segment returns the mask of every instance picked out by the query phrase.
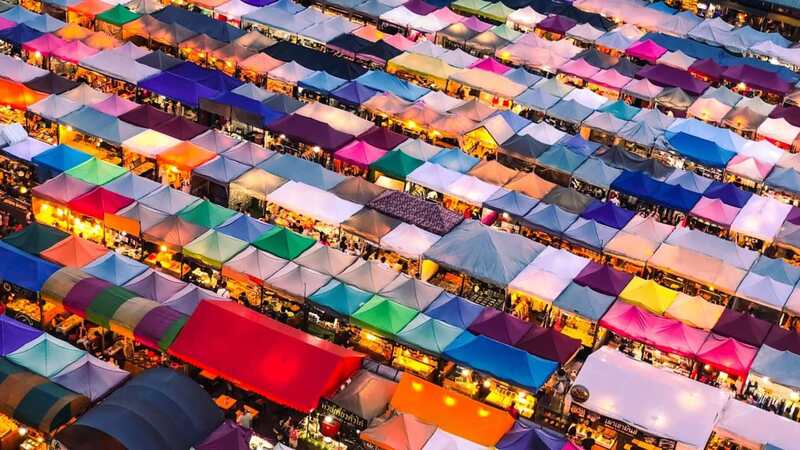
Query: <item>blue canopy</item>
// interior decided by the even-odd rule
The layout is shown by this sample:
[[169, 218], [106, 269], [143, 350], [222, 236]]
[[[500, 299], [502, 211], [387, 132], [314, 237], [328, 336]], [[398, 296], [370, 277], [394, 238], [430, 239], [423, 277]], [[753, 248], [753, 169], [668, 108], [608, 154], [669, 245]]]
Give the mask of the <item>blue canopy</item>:
[[633, 211], [622, 208], [612, 203], [598, 200], [594, 200], [581, 214], [581, 217], [594, 220], [604, 225], [618, 229], [622, 229], [633, 217], [635, 214]]
[[217, 70], [205, 68], [190, 62], [185, 63], [172, 67], [166, 71], [170, 73], [189, 79], [209, 88], [213, 89], [219, 92], [232, 90], [242, 85], [243, 82], [233, 77], [227, 75]]
[[668, 6], [664, 1], [660, 1], [653, 3], [648, 4], [645, 6], [671, 15], [674, 14], [678, 11], [677, 10]]
[[65, 26], [66, 23], [47, 14], [42, 14], [30, 20], [23, 22], [28, 26], [43, 33], [50, 33], [58, 30]]
[[514, 426], [494, 447], [498, 450], [562, 450], [565, 446], [567, 440], [565, 436], [537, 425], [529, 427], [517, 422]]
[[612, 189], [626, 194], [645, 199], [652, 198], [659, 189], [660, 183], [642, 172], [635, 172], [624, 170], [621, 175], [617, 177], [611, 185]]
[[448, 345], [456, 339], [464, 330], [442, 321], [430, 317], [420, 313], [399, 332], [397, 336], [401, 341], [415, 347], [432, 353], [435, 355], [440, 355]]
[[239, 214], [216, 228], [216, 230], [222, 233], [246, 242], [251, 243], [255, 241], [274, 227], [271, 225], [244, 214]]
[[313, 75], [299, 82], [298, 85], [302, 88], [327, 94], [345, 84], [348, 81], [331, 75], [323, 71], [318, 71]]
[[101, 138], [106, 141], [113, 144], [120, 145], [124, 141], [144, 131], [145, 129], [122, 121], [116, 117], [104, 113], [90, 107], [84, 107], [61, 118], [60, 121], [63, 125], [68, 125], [84, 133]]
[[146, 265], [125, 256], [110, 251], [108, 254], [98, 259], [83, 267], [84, 272], [97, 278], [99, 278], [118, 286], [121, 286], [142, 273], [147, 269]]
[[792, 286], [796, 284], [800, 279], [800, 268], [790, 264], [781, 259], [776, 259], [770, 258], [765, 255], [761, 255], [754, 265], [750, 268], [750, 272], [771, 278], [779, 282]]
[[381, 92], [391, 92], [399, 97], [409, 101], [415, 101], [431, 91], [425, 88], [420, 87], [382, 71], [370, 71], [355, 79], [360, 83], [368, 87]]
[[551, 94], [540, 88], [535, 87], [525, 91], [519, 96], [515, 98], [515, 103], [527, 107], [540, 111], [545, 111], [554, 105], [559, 102], [560, 98]]
[[724, 183], [717, 181], [713, 181], [703, 194], [703, 196], [713, 199], [718, 199], [731, 206], [742, 208], [747, 202], [752, 195], [752, 193], [741, 189], [730, 183]]
[[591, 155], [602, 146], [600, 143], [586, 140], [578, 134], [562, 139], [559, 144], [576, 153], [587, 157]]
[[485, 308], [477, 304], [465, 299], [443, 291], [424, 311], [426, 316], [443, 321], [461, 329], [465, 329], [475, 321]]
[[678, 185], [672, 185], [664, 183], [659, 183], [660, 187], [655, 195], [651, 200], [668, 208], [684, 212], [689, 212], [698, 202], [702, 195], [686, 189]]
[[539, 165], [571, 175], [587, 159], [584, 155], [576, 153], [562, 145], [557, 144], [553, 146], [538, 157], [537, 162]]
[[325, 190], [329, 190], [345, 180], [344, 176], [326, 169], [320, 165], [311, 161], [284, 154], [277, 154], [258, 165], [259, 168], [285, 179], [304, 183]]
[[765, 182], [768, 186], [774, 187], [791, 193], [800, 193], [800, 174], [792, 168], [788, 167], [775, 167], [766, 179]]
[[32, 161], [37, 167], [37, 175], [40, 181], [44, 181], [83, 163], [92, 158], [92, 156], [68, 146], [64, 144], [60, 144], [45, 151], [33, 157]]
[[0, 41], [4, 41], [11, 44], [19, 46], [27, 42], [37, 38], [45, 34], [24, 24], [20, 24], [13, 27], [2, 30], [0, 30]]
[[554, 302], [554, 306], [566, 311], [574, 313], [593, 321], [597, 321], [601, 318], [614, 302], [615, 298], [611, 296], [598, 292], [588, 287], [571, 282], [563, 292], [558, 296]]
[[530, 120], [526, 119], [519, 115], [509, 110], [504, 110], [496, 114], [502, 117], [508, 126], [516, 133], [517, 133], [528, 126], [532, 123]]
[[496, 192], [484, 203], [484, 207], [491, 209], [495, 211], [509, 214], [515, 217], [523, 217], [535, 207], [539, 201], [517, 191], [509, 191], [501, 188]]
[[521, 67], [518, 67], [507, 72], [503, 75], [510, 80], [518, 84], [529, 87], [532, 86], [542, 79], [542, 77], [538, 75], [533, 74]]
[[673, 149], [686, 158], [710, 167], [725, 168], [730, 160], [735, 156], [735, 153], [724, 149], [720, 147], [714, 142], [685, 133], [679, 132], [668, 139], [669, 144]]
[[468, 154], [458, 148], [444, 149], [431, 158], [429, 162], [440, 165], [448, 169], [464, 174], [470, 171], [481, 160]]
[[[92, 430], [97, 434], [105, 433], [128, 450], [170, 450], [180, 448], [188, 448], [200, 442], [213, 432], [223, 420], [223, 414], [203, 388], [187, 377], [167, 368], [160, 367], [148, 370], [133, 378], [81, 417], [78, 421], [63, 432], [68, 436], [71, 428], [86, 428], [83, 442], [103, 442], [90, 439]], [[80, 449], [89, 448], [93, 444], [83, 445], [67, 441], [69, 448]]]
[[139, 87], [191, 107], [197, 108], [201, 98], [211, 98], [220, 94], [220, 91], [213, 89], [184, 77], [168, 72], [162, 72], [158, 74], [141, 81], [138, 85]]
[[615, 236], [618, 231], [617, 229], [604, 225], [596, 221], [583, 218], [579, 218], [565, 231], [564, 236], [570, 240], [586, 247], [600, 251], [604, 248], [607, 243]]
[[216, 182], [226, 185], [243, 174], [251, 168], [246, 165], [227, 158], [223, 156], [218, 156], [198, 167], [193, 170], [193, 175], [199, 175]]
[[590, 157], [576, 170], [571, 174], [575, 178], [591, 185], [605, 189], [608, 189], [614, 181], [622, 172], [622, 170], [609, 166], [602, 160]]
[[597, 111], [607, 112], [622, 120], [628, 121], [632, 120], [639, 113], [641, 109], [633, 106], [621, 100], [617, 100], [601, 106]]
[[759, 350], [752, 364], [750, 371], [757, 374], [768, 378], [773, 382], [794, 389], [800, 388], [800, 355], [795, 354], [790, 351], [779, 351], [767, 345], [763, 345]]
[[59, 270], [58, 266], [42, 259], [21, 251], [13, 246], [0, 241], [0, 258], [3, 262], [0, 266], [0, 280], [6, 281], [10, 283], [34, 292], [38, 292], [46, 280], [54, 273]]
[[547, 115], [559, 120], [575, 124], [579, 124], [589, 116], [594, 111], [591, 109], [574, 100], [562, 100], [547, 110]]
[[333, 279], [309, 297], [312, 302], [348, 317], [355, 313], [358, 309], [368, 301], [374, 294], [362, 290], [358, 288], [341, 282], [335, 279]]
[[18, 24], [22, 24], [28, 21], [35, 19], [41, 15], [34, 13], [23, 7], [18, 5], [15, 5], [9, 9], [1, 13], [0, 12], [0, 17], [1, 17], [10, 21]]
[[[438, 263], [464, 272], [474, 277], [496, 285], [504, 287], [520, 272], [543, 250], [544, 246], [520, 235], [498, 231], [471, 220], [466, 220], [438, 241], [425, 253], [425, 257]], [[467, 241], [471, 245], [464, 245]]]
[[210, 99], [200, 99], [201, 109], [216, 113], [218, 109], [213, 106], [209, 108], [206, 103], [222, 105], [231, 109], [230, 114], [231, 118], [246, 124], [258, 127], [263, 127], [285, 117], [285, 114], [275, 111], [260, 101], [238, 94], [226, 91]]
[[540, 203], [522, 219], [532, 227], [541, 229], [559, 235], [563, 234], [578, 217], [578, 215], [569, 212], [555, 205]]
[[557, 368], [558, 363], [537, 357], [521, 350], [482, 336], [475, 336], [468, 332], [464, 332], [451, 343], [445, 350], [444, 354], [450, 359], [491, 375], [499, 379], [507, 381], [513, 384], [534, 390], [538, 390], [550, 377]]
[[351, 81], [334, 90], [331, 94], [332, 97], [346, 104], [354, 106], [359, 106], [371, 98], [379, 92], [356, 81]]
[[217, 20], [198, 12], [193, 12], [172, 6], [169, 6], [152, 14], [157, 19], [168, 24], [177, 23], [185, 27], [198, 33], [203, 33], [218, 41], [229, 43], [245, 34], [245, 30], [234, 27], [226, 22]]

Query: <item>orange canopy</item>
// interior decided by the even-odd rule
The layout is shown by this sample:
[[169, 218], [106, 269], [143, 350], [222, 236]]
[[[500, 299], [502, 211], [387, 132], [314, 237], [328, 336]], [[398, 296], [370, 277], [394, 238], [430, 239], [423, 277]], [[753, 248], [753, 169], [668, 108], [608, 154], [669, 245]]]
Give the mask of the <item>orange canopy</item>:
[[239, 66], [243, 69], [261, 73], [268, 72], [284, 64], [284, 62], [271, 57], [269, 55], [262, 53], [258, 53], [249, 57], [241, 62]]
[[494, 446], [514, 424], [514, 419], [506, 412], [486, 405], [461, 394], [446, 389], [406, 373], [402, 377], [390, 405], [398, 411], [414, 415], [424, 422], [433, 424], [448, 432], [485, 446]]
[[536, 199], [540, 200], [555, 187], [555, 184], [544, 179], [532, 172], [527, 173], [521, 173], [515, 178], [503, 187], [508, 190], [520, 192]]
[[183, 141], [171, 147], [157, 156], [157, 161], [161, 164], [169, 164], [184, 170], [192, 170], [215, 157], [215, 153], [187, 141]]
[[94, 48], [98, 50], [104, 50], [113, 48], [118, 47], [121, 43], [120, 41], [111, 35], [103, 31], [98, 31], [93, 33], [84, 39], [83, 43], [88, 46]]
[[230, 0], [189, 0], [189, 3], [208, 9], [213, 9], [225, 3]]
[[22, 110], [27, 109], [28, 106], [45, 98], [47, 94], [42, 93], [35, 91], [20, 83], [5, 79], [0, 79], [0, 104], [11, 106], [13, 108]]
[[73, 5], [69, 6], [68, 10], [81, 14], [88, 17], [94, 17], [99, 14], [107, 10], [112, 8], [113, 6], [100, 0], [84, 0], [83, 2]]
[[63, 27], [54, 33], [54, 34], [63, 39], [68, 41], [75, 40], [81, 40], [91, 35], [92, 31], [76, 23], [68, 23]]
[[73, 235], [42, 252], [41, 257], [54, 263], [69, 267], [80, 268], [106, 254], [109, 251], [104, 247], [100, 245]]

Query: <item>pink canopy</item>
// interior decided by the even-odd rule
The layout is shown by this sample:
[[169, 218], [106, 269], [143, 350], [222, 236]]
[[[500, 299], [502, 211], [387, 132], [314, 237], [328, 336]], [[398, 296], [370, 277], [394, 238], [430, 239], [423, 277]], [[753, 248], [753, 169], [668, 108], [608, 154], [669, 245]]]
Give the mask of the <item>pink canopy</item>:
[[115, 117], [117, 117], [130, 111], [140, 106], [139, 104], [123, 98], [116, 95], [112, 95], [106, 99], [93, 105], [92, 108], [99, 111]]
[[697, 355], [697, 360], [704, 364], [708, 364], [727, 373], [734, 375], [747, 376], [753, 360], [757, 353], [757, 348], [742, 343], [732, 338], [726, 338], [714, 334], [710, 334], [701, 348]]
[[17, 24], [9, 20], [2, 17], [0, 17], [0, 30], [4, 30], [16, 26]]
[[450, 8], [444, 7], [430, 14], [435, 17], [439, 20], [443, 22], [451, 24], [463, 21], [465, 17], [453, 12]]
[[590, 81], [596, 84], [619, 90], [628, 84], [632, 79], [621, 74], [612, 68], [613, 69], [602, 70], [591, 76]]
[[400, 34], [395, 34], [383, 38], [384, 42], [402, 51], [407, 51], [417, 43], [410, 40]]
[[757, 181], [763, 181], [770, 173], [774, 165], [759, 160], [755, 158], [737, 153], [729, 162], [726, 169], [728, 172]]
[[77, 64], [86, 58], [98, 53], [98, 50], [85, 44], [79, 40], [75, 40], [64, 43], [65, 44], [55, 50], [51, 55], [61, 60]]
[[718, 199], [714, 199], [706, 197], [702, 197], [691, 211], [692, 215], [702, 218], [715, 223], [729, 227], [739, 212], [739, 208], [734, 207], [727, 204]]
[[491, 72], [501, 75], [511, 70], [511, 67], [505, 65], [499, 62], [491, 57], [487, 57], [483, 59], [476, 62], [470, 67], [480, 69]]
[[600, 325], [621, 336], [653, 347], [661, 351], [684, 356], [694, 358], [702, 346], [708, 335], [705, 331], [693, 328], [677, 320], [658, 316], [632, 305], [618, 301], [614, 304], [600, 321]]
[[384, 156], [387, 152], [362, 141], [356, 140], [334, 153], [334, 158], [359, 167], [366, 168], [371, 164]]
[[67, 42], [54, 35], [47, 33], [49, 34], [44, 34], [37, 38], [27, 42], [22, 45], [22, 48], [30, 52], [39, 52], [43, 57], [48, 57], [58, 49], [66, 44]]
[[480, 33], [488, 30], [494, 26], [478, 19], [474, 16], [470, 16], [465, 20], [461, 22], [468, 28], [472, 30]]
[[560, 67], [558, 71], [584, 79], [588, 79], [598, 73], [599, 69], [585, 61], [582, 57], [575, 60], [571, 60]]
[[626, 51], [626, 55], [644, 60], [656, 65], [657, 59], [661, 57], [668, 50], [651, 40], [647, 39], [647, 40], [637, 42], [630, 46]]

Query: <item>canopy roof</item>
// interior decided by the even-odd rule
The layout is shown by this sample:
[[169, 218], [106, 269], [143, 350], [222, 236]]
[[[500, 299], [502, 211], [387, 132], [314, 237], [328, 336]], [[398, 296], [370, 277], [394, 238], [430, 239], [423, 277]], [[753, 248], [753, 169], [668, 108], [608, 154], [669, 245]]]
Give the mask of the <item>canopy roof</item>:
[[348, 220], [361, 209], [361, 205], [344, 200], [324, 190], [306, 184], [293, 181], [289, 181], [267, 195], [267, 201], [294, 212], [330, 225], [339, 225]]
[[80, 214], [103, 220], [106, 214], [113, 214], [132, 203], [132, 199], [107, 190], [101, 187], [98, 187], [72, 200], [67, 205], [73, 213]]
[[447, 209], [438, 204], [414, 197], [409, 194], [395, 191], [387, 191], [367, 204], [372, 208], [403, 221], [439, 235], [447, 234], [464, 220], [463, 216]]
[[289, 260], [293, 260], [313, 245], [315, 241], [312, 239], [281, 227], [275, 227], [254, 242], [253, 245], [258, 248], [281, 258]]
[[560, 309], [574, 313], [593, 321], [598, 321], [605, 313], [614, 301], [614, 297], [603, 294], [588, 287], [571, 282], [561, 293], [552, 304]]
[[52, 380], [60, 385], [85, 396], [93, 402], [101, 398], [128, 378], [130, 374], [111, 363], [99, 359], [91, 355], [86, 354], [60, 371]]
[[331, 280], [324, 286], [308, 297], [312, 302], [334, 311], [344, 316], [348, 317], [352, 315], [368, 301], [373, 297], [373, 294], [341, 282], [337, 280]]
[[336, 404], [366, 420], [370, 421], [385, 411], [397, 388], [397, 383], [365, 370], [356, 373], [352, 378], [350, 383], [341, 391], [332, 397], [331, 401]]
[[184, 209], [198, 201], [200, 199], [168, 186], [164, 186], [154, 191], [141, 199], [140, 203], [144, 205], [171, 215], [177, 214]]
[[66, 239], [70, 235], [60, 230], [35, 222], [20, 231], [11, 234], [3, 238], [3, 242], [32, 255], [39, 255], [41, 252]]
[[42, 331], [17, 321], [5, 315], [0, 317], [0, 356], [4, 356], [9, 354], [39, 337], [42, 333]]
[[83, 267], [82, 270], [87, 274], [119, 286], [125, 284], [133, 278], [140, 275], [147, 269], [146, 265], [125, 256], [117, 254], [116, 252], [109, 252], [108, 254]]
[[207, 200], [202, 201], [191, 204], [178, 213], [178, 217], [191, 223], [207, 228], [214, 228], [222, 224], [234, 216], [236, 212], [218, 205]]
[[188, 221], [178, 216], [170, 216], [150, 227], [142, 230], [142, 235], [145, 240], [160, 245], [165, 245], [176, 250], [180, 250], [206, 231], [206, 227]]
[[710, 365], [720, 370], [736, 376], [746, 376], [755, 357], [757, 352], [757, 348], [742, 343], [733, 338], [720, 336], [712, 333], [708, 337], [698, 353], [696, 358], [699, 362]]
[[106, 254], [108, 251], [105, 247], [95, 243], [78, 237], [73, 235], [63, 240], [44, 251], [41, 252], [41, 257], [47, 260], [64, 266], [73, 267], [82, 267], [89, 263]]
[[65, 368], [86, 354], [86, 352], [74, 347], [66, 342], [53, 337], [47, 334], [42, 334], [14, 351], [7, 354], [6, 359], [42, 376], [50, 378], [62, 371]]
[[238, 214], [216, 228], [220, 232], [248, 243], [253, 242], [272, 228], [272, 225], [266, 223], [244, 214]]
[[386, 421], [365, 430], [360, 434], [360, 438], [365, 441], [382, 448], [388, 448], [400, 450], [421, 450], [436, 430], [436, 426], [425, 423], [421, 421], [411, 414], [397, 414]]
[[223, 264], [247, 247], [248, 243], [214, 230], [210, 230], [187, 245], [183, 247], [182, 251], [184, 255], [197, 259], [214, 268], [221, 269]]
[[730, 337], [749, 345], [760, 346], [764, 341], [771, 327], [771, 323], [755, 317], [746, 313], [737, 312], [726, 308], [722, 313], [718, 321], [712, 330], [716, 334], [723, 336]]

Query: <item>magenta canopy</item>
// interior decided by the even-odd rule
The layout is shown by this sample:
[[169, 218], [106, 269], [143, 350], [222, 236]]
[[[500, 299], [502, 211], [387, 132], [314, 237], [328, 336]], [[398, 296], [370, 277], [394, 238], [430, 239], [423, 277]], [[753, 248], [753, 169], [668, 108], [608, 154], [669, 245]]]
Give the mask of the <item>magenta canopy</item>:
[[626, 55], [646, 61], [652, 64], [656, 64], [657, 59], [661, 57], [667, 50], [666, 48], [662, 47], [653, 41], [648, 39], [633, 44], [625, 51]]
[[517, 318], [494, 308], [486, 308], [468, 328], [469, 331], [477, 335], [482, 335], [511, 346], [514, 346], [535, 326], [531, 323]]
[[567, 363], [578, 351], [582, 346], [581, 341], [567, 336], [552, 328], [534, 327], [518, 342], [517, 347], [534, 355], [563, 364]]
[[483, 59], [478, 61], [470, 67], [480, 69], [491, 72], [501, 75], [511, 70], [511, 67], [505, 65], [499, 62], [495, 59], [491, 57], [487, 57]]
[[79, 40], [73, 40], [66, 43], [55, 50], [52, 54], [52, 56], [64, 61], [74, 63], [76, 64], [80, 62], [84, 59], [98, 53], [98, 50], [85, 44]]
[[562, 65], [558, 70], [561, 72], [584, 79], [588, 79], [600, 71], [601, 70], [587, 62], [582, 58], [572, 60]]
[[729, 374], [742, 376], [746, 377], [749, 371], [751, 365], [757, 353], [757, 348], [742, 343], [732, 338], [728, 338], [713, 334], [710, 334], [699, 351], [696, 358], [699, 362], [710, 365]]
[[474, 16], [471, 16], [461, 22], [463, 24], [468, 28], [474, 31], [481, 33], [493, 28], [493, 25], [487, 23], [480, 20]]
[[737, 83], [743, 83], [748, 86], [765, 91], [775, 93], [780, 95], [784, 95], [791, 91], [793, 87], [792, 84], [782, 78], [776, 73], [761, 69], [748, 65], [735, 65], [727, 68], [722, 74], [722, 78]]
[[716, 61], [710, 58], [695, 61], [687, 70], [691, 73], [706, 77], [714, 81], [719, 81], [725, 68], [717, 63]]
[[575, 20], [561, 15], [552, 15], [539, 22], [536, 27], [545, 31], [562, 34], [568, 31], [578, 23]]
[[749, 345], [756, 346], [761, 346], [773, 325], [764, 320], [755, 317], [749, 314], [725, 308], [712, 332], [721, 336], [730, 337]]
[[334, 153], [334, 158], [343, 162], [366, 169], [374, 162], [384, 156], [387, 152], [360, 140], [355, 140]]
[[691, 209], [691, 214], [693, 215], [724, 226], [729, 228], [739, 211], [739, 208], [734, 207], [727, 204], [718, 199], [713, 199], [706, 197], [701, 197], [697, 204]]
[[628, 273], [617, 270], [608, 265], [591, 262], [575, 277], [574, 282], [582, 286], [585, 286], [603, 294], [615, 297], [621, 293], [633, 277], [633, 275]]
[[599, 71], [591, 77], [590, 81], [596, 84], [619, 90], [628, 84], [632, 79], [619, 73], [614, 68]]
[[47, 57], [51, 56], [55, 51], [66, 44], [66, 41], [52, 34], [44, 34], [37, 38], [27, 42], [22, 45], [22, 48], [31, 52], [39, 52], [42, 56]]

